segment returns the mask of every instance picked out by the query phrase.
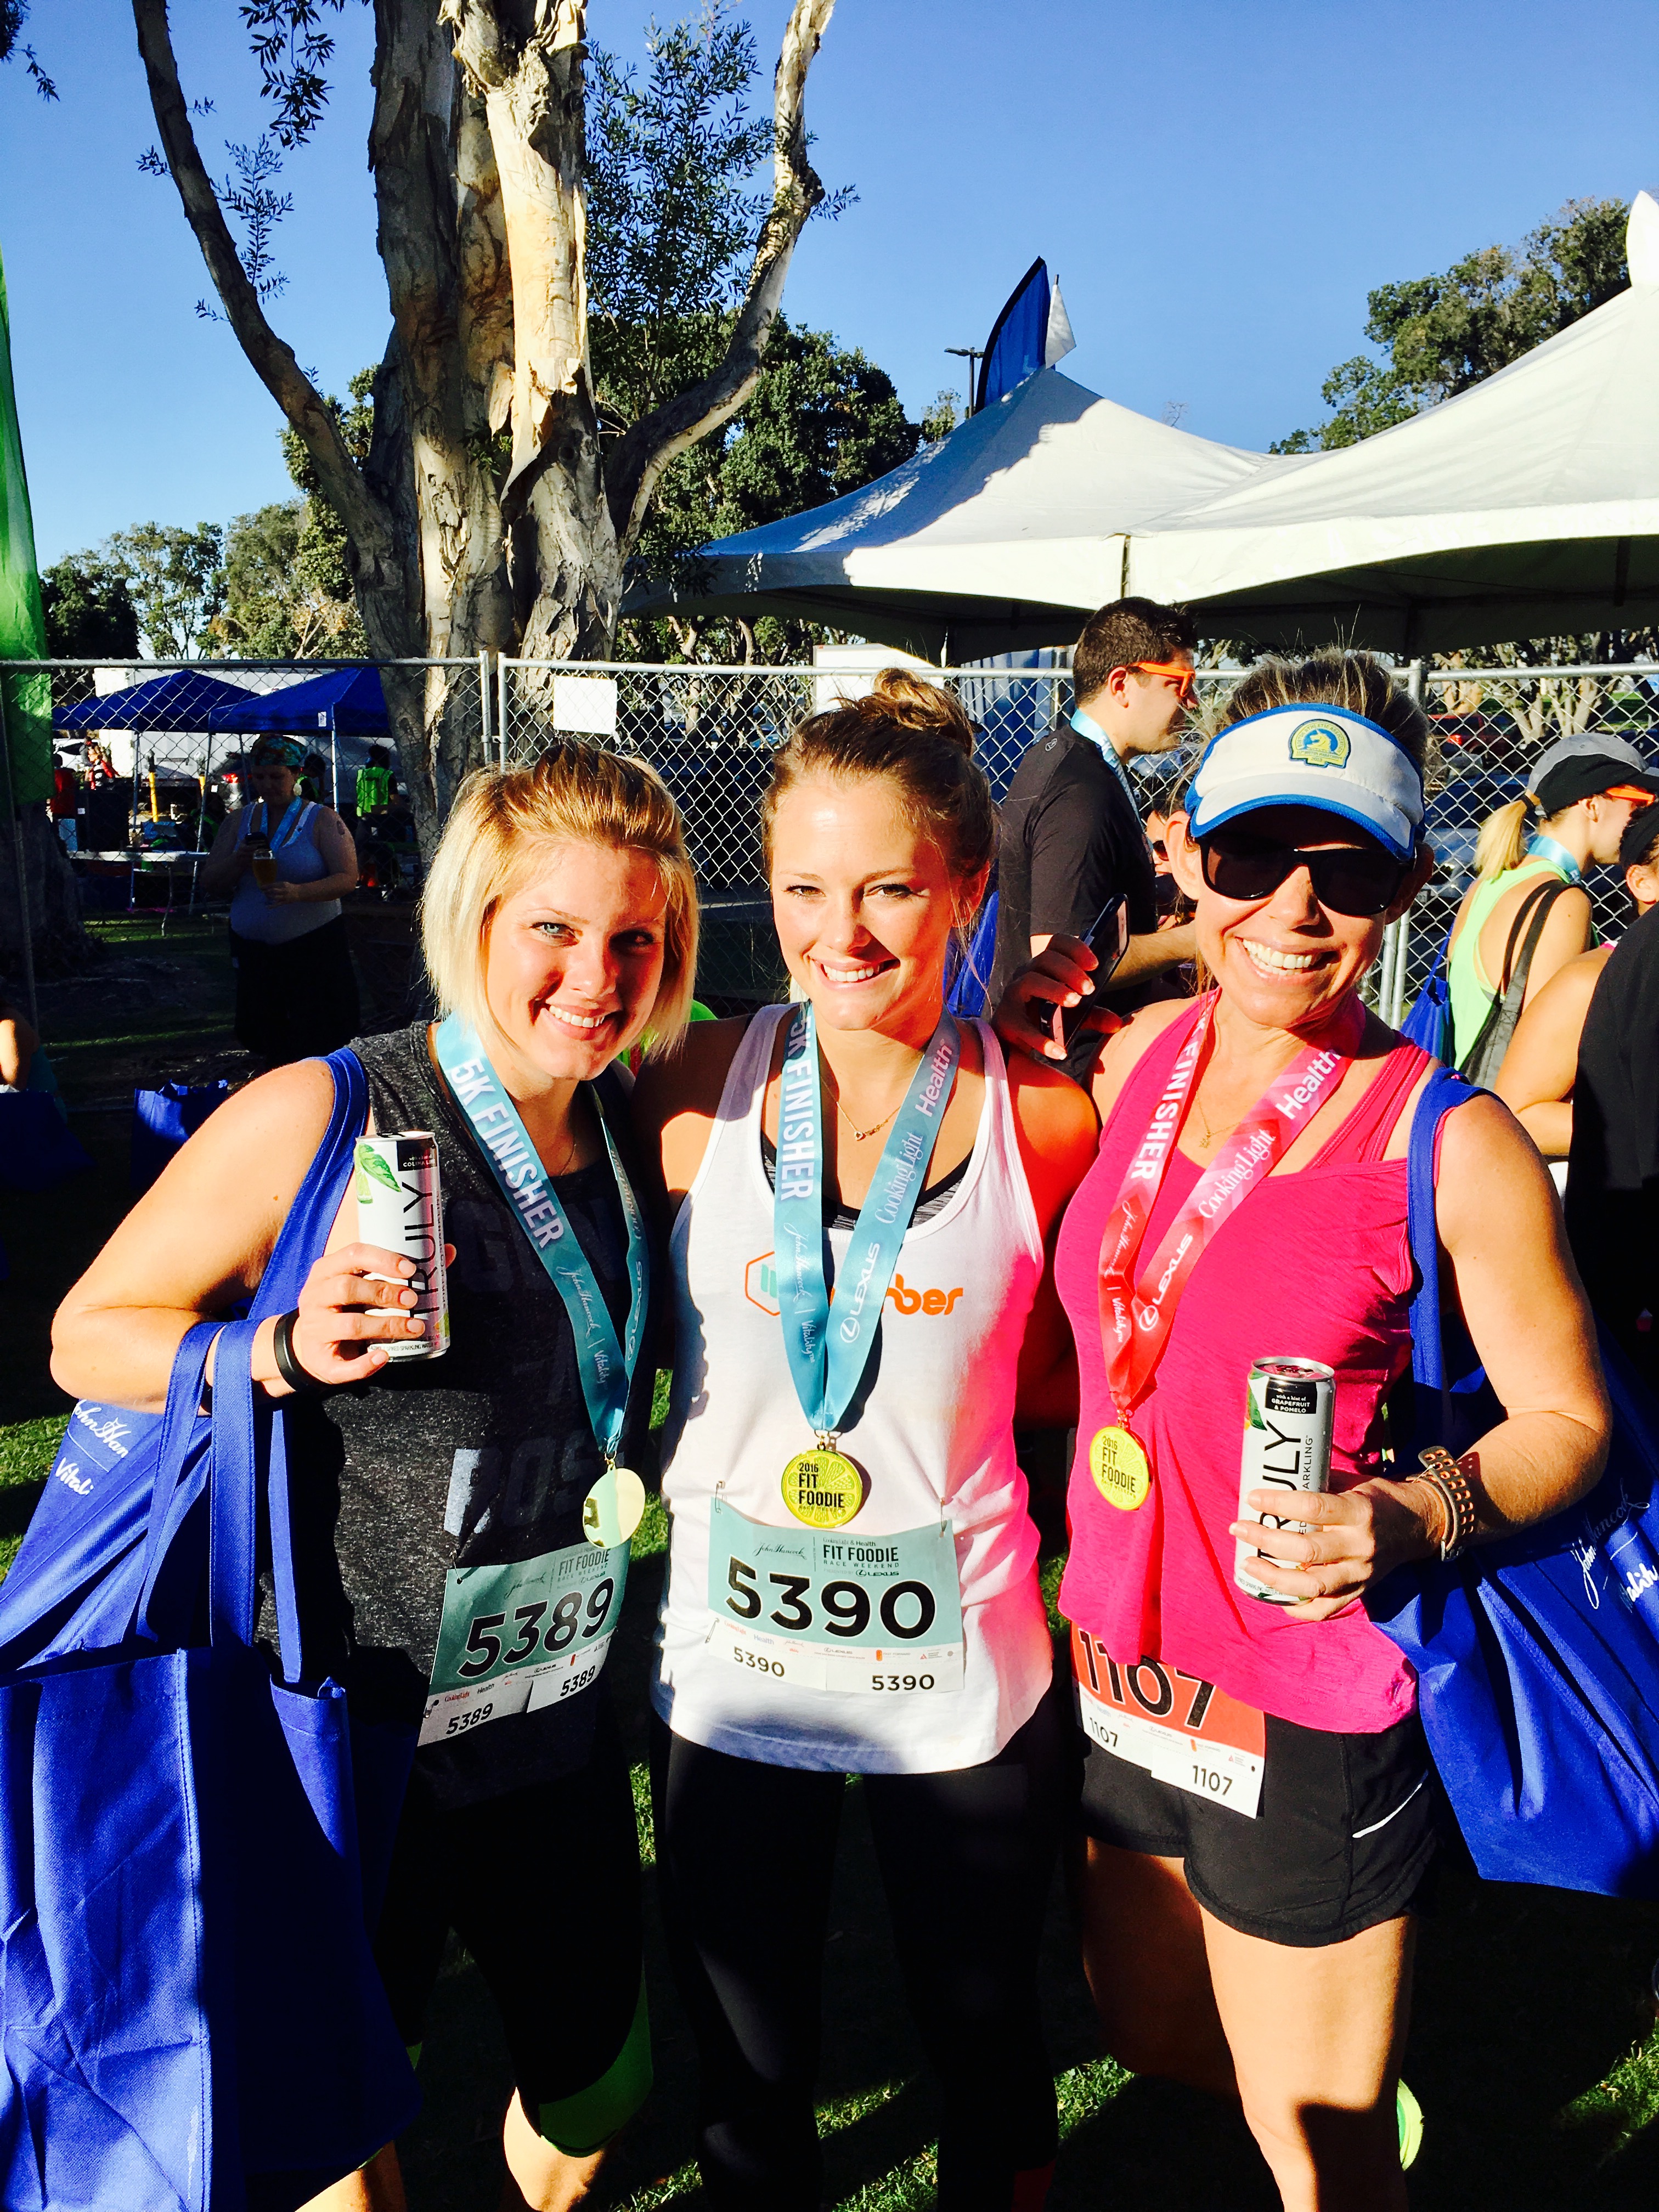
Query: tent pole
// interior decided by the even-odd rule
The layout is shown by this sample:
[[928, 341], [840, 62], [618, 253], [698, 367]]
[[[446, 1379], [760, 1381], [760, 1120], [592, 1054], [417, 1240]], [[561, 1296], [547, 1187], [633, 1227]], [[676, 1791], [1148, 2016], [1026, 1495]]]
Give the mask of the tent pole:
[[[200, 781], [198, 831], [195, 845], [198, 854], [202, 851], [205, 830], [205, 801], [210, 770], [212, 732], [207, 732]], [[198, 859], [192, 862], [191, 878], [187, 913], [193, 917], [194, 905], [199, 875], [200, 862]]]
[[3, 678], [0, 678], [0, 763], [3, 763], [7, 802], [11, 818], [21, 931], [21, 945], [25, 996], [30, 1026], [39, 1032], [38, 1005], [33, 951], [31, 916], [27, 883], [25, 841], [15, 792]]
[[331, 802], [333, 810], [337, 813], [339, 801], [338, 781], [337, 733], [334, 714], [331, 711], [329, 723], [331, 744]]

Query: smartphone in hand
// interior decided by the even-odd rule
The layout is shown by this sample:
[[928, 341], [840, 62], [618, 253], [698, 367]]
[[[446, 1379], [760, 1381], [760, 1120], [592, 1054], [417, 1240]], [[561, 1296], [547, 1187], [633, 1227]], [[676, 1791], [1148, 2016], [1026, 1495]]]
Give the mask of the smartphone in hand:
[[1127, 951], [1129, 937], [1127, 896], [1121, 893], [1112, 896], [1083, 935], [1082, 940], [1096, 956], [1097, 964], [1091, 973], [1095, 992], [1072, 1007], [1056, 1007], [1052, 1035], [1069, 1051], [1086, 1017], [1099, 1006], [1106, 984]]

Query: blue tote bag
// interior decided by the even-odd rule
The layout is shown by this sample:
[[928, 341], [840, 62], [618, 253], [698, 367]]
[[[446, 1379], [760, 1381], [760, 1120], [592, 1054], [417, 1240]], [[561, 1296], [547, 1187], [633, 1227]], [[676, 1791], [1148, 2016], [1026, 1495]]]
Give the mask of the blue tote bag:
[[1401, 1035], [1446, 1065], [1453, 1063], [1452, 1030], [1447, 957], [1450, 939], [1449, 928], [1429, 975], [1401, 1026]]
[[[148, 1572], [163, 1549], [173, 1573], [197, 1587], [206, 1565], [206, 1529], [199, 1506], [204, 1479], [209, 1424], [193, 1413], [198, 1399], [170, 1412], [161, 1417], [100, 1401], [77, 1403], [21, 1546], [0, 1589], [0, 1671], [77, 1651], [106, 1650], [121, 1644], [137, 1623]], [[367, 1115], [367, 1082], [355, 1054], [342, 1050], [328, 1057], [336, 1092], [329, 1126], [286, 1220], [248, 1311], [255, 1321], [290, 1310], [326, 1238], [346, 1188], [355, 1141]], [[154, 1514], [185, 1518], [195, 1507], [193, 1555], [150, 1526]], [[167, 1475], [158, 1491], [157, 1471], [164, 1464]]]
[[131, 1184], [137, 1193], [148, 1189], [164, 1170], [173, 1155], [229, 1095], [229, 1082], [221, 1079], [210, 1084], [194, 1085], [170, 1082], [155, 1089], [135, 1089], [131, 1146]]
[[[368, 1948], [374, 1883], [413, 1749], [410, 1733], [352, 1726], [343, 1692], [307, 1664], [295, 1591], [283, 1417], [256, 1403], [247, 1369], [254, 1319], [220, 1330], [211, 1422], [196, 1415], [213, 1323], [189, 1331], [176, 1361], [166, 1411], [126, 1455], [149, 1461], [148, 1484], [128, 1478], [106, 1553], [106, 1580], [129, 1593], [126, 1636], [102, 1650], [88, 1639], [90, 1532], [46, 1546], [33, 1585], [43, 1595], [57, 1580], [76, 1604], [45, 1641], [70, 1646], [0, 1677], [0, 2197], [9, 2211], [288, 2212], [387, 2142], [412, 2118], [419, 2097]], [[261, 1509], [268, 1534], [281, 1671], [253, 1644]]]
[[[1371, 1616], [1413, 1663], [1428, 1744], [1459, 1824], [1482, 1876], [1632, 1897], [1659, 1898], [1659, 1407], [1604, 1333], [1600, 1346], [1615, 1419], [1607, 1468], [1589, 1497], [1556, 1516], [1450, 1563], [1399, 1571], [1370, 1601]], [[1433, 1179], [1435, 1139], [1443, 1115], [1477, 1093], [1458, 1076], [1443, 1069], [1426, 1085], [1413, 1125], [1408, 1162], [1410, 1240], [1421, 1284], [1412, 1313], [1417, 1449], [1436, 1442], [1457, 1454], [1504, 1416], [1460, 1324], [1440, 1308]]]

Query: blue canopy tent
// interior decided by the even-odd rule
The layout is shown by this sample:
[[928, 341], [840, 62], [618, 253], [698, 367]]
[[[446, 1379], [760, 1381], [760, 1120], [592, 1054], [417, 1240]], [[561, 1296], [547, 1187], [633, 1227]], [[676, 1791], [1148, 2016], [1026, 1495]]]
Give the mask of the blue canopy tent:
[[[182, 667], [52, 710], [53, 731], [67, 738], [89, 738], [102, 732], [130, 732], [134, 738], [130, 828], [138, 824], [142, 780], [137, 738], [149, 738], [151, 811], [155, 812], [155, 740], [209, 736], [199, 757], [190, 749], [166, 746], [161, 748], [167, 765], [184, 769], [200, 791], [195, 841], [199, 848], [204, 830], [206, 793], [215, 714], [236, 711], [256, 699], [245, 687], [208, 674], [196, 667]], [[130, 865], [129, 903], [133, 902], [137, 858]]]
[[52, 727], [63, 732], [85, 733], [112, 730], [173, 734], [207, 733], [216, 712], [259, 703], [246, 690], [189, 667], [68, 706], [53, 708]]
[[248, 736], [272, 733], [313, 738], [325, 732], [328, 732], [333, 793], [337, 805], [340, 760], [354, 769], [362, 764], [371, 744], [392, 745], [391, 729], [379, 671], [374, 666], [337, 667], [272, 693], [243, 696], [221, 706], [210, 718], [213, 732]]

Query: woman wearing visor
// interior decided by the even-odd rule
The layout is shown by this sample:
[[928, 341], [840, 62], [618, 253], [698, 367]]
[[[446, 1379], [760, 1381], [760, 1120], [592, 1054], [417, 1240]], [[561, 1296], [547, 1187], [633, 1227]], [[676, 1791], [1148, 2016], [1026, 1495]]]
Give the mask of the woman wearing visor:
[[[1391, 1567], [1545, 1516], [1584, 1493], [1602, 1463], [1607, 1418], [1589, 1322], [1548, 1180], [1533, 1147], [1496, 1099], [1477, 1096], [1443, 1123], [1437, 1230], [1457, 1298], [1507, 1416], [1437, 1486], [1387, 1457], [1384, 1398], [1410, 1363], [1406, 1155], [1413, 1109], [1432, 1062], [1366, 1011], [1358, 994], [1385, 931], [1425, 879], [1419, 711], [1368, 656], [1334, 654], [1254, 670], [1236, 690], [1167, 841], [1214, 987], [1195, 1001], [1146, 1006], [1109, 1039], [1091, 1087], [1104, 1127], [1098, 1156], [1061, 1223], [1055, 1275], [1078, 1340], [1081, 1403], [1061, 1608], [1069, 1620], [1086, 1759], [1075, 1892], [1087, 1968], [1112, 2050], [1123, 2063], [1238, 2099], [1288, 2207], [1400, 2208], [1419, 2118], [1396, 2081], [1408, 2006], [1413, 1905], [1436, 1855], [1436, 1796], [1408, 1666], [1358, 1601]], [[1306, 1534], [1239, 1519], [1273, 1510], [1273, 1491], [1240, 1495], [1241, 1449], [1252, 1364], [1288, 1357], [1334, 1371], [1330, 1491], [1297, 1498]], [[1086, 992], [1086, 953], [1051, 945], [1004, 1012], [1005, 1036], [1033, 1043], [1029, 1004]], [[1234, 1579], [1238, 1541], [1255, 1547], [1254, 1595]]]

